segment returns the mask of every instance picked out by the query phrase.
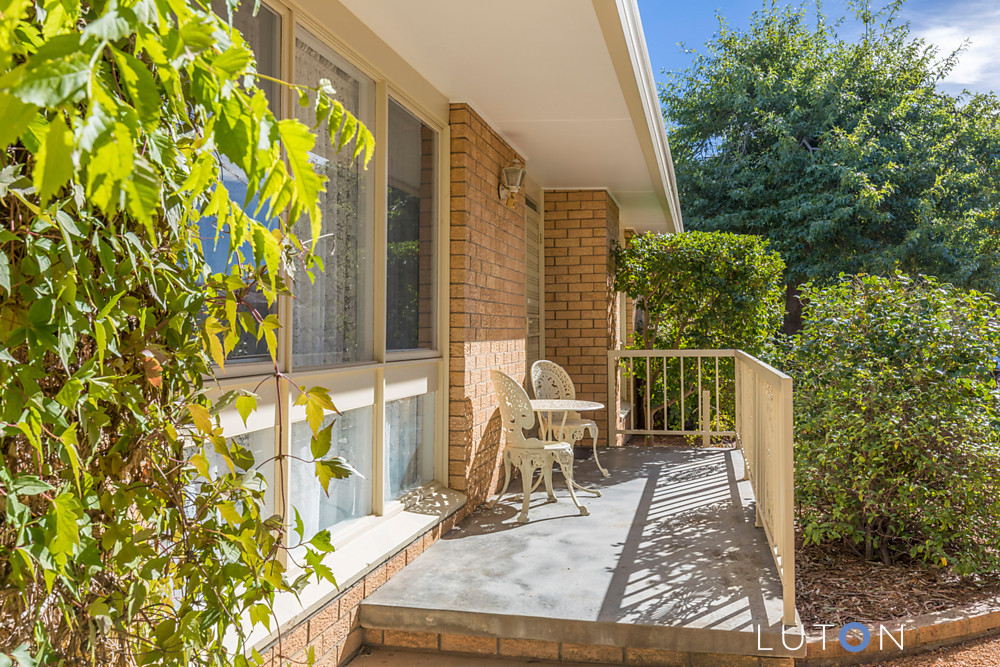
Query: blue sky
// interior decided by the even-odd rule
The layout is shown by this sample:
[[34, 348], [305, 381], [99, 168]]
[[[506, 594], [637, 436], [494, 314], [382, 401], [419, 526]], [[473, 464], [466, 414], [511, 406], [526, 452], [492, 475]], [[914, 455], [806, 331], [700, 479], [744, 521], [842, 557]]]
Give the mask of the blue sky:
[[[985, 92], [990, 90], [1000, 93], [1000, 3], [996, 0], [910, 0], [902, 6], [901, 15], [911, 23], [914, 34], [942, 47], [942, 52], [949, 52], [969, 40], [968, 50], [962, 55], [958, 66], [941, 88], [954, 94], [964, 89]], [[656, 81], [661, 82], [666, 78], [660, 70], [681, 70], [690, 63], [692, 56], [682, 53], [678, 43], [699, 50], [716, 32], [718, 25], [715, 13], [720, 12], [731, 27], [744, 27], [748, 25], [751, 14], [762, 7], [763, 0], [637, 0]], [[846, 14], [847, 0], [824, 0], [823, 9], [830, 19]], [[877, 0], [872, 5], [882, 6]]]

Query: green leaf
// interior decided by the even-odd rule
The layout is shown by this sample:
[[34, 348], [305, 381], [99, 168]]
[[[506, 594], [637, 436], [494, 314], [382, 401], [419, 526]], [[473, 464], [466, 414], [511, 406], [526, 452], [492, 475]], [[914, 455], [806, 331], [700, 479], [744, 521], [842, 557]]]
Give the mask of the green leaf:
[[104, 14], [89, 23], [83, 32], [84, 37], [114, 42], [124, 38], [132, 32], [133, 28], [129, 20], [123, 16], [115, 9], [110, 9]]
[[225, 501], [220, 503], [216, 506], [222, 516], [229, 524], [235, 528], [242, 524], [243, 520], [243, 516], [241, 514], [236, 508], [234, 503], [230, 501]]
[[253, 395], [245, 394], [235, 398], [235, 406], [242, 419], [245, 427], [249, 416], [257, 407], [257, 396]]
[[295, 518], [294, 521], [294, 530], [297, 535], [300, 542], [304, 536], [304, 525], [298, 510], [297, 508], [293, 506], [293, 510]]
[[246, 49], [235, 46], [232, 46], [225, 51], [213, 60], [212, 65], [228, 76], [233, 76], [242, 71], [250, 64], [250, 54]]
[[[54, 108], [64, 104], [78, 102], [82, 97], [91, 74], [90, 65], [90, 54], [74, 51], [48, 61], [49, 51], [38, 51], [26, 64], [0, 80], [0, 89], [8, 77], [20, 79], [9, 90], [23, 102], [39, 107]], [[51, 51], [65, 51], [69, 48], [75, 48], [74, 43], [78, 43], [78, 36], [64, 35], [51, 40], [54, 47]], [[55, 43], [62, 38], [69, 38], [69, 42]]]
[[14, 478], [11, 486], [11, 490], [18, 495], [36, 495], [40, 493], [52, 490], [56, 488], [34, 475], [22, 475]]
[[161, 98], [159, 89], [153, 76], [145, 64], [133, 55], [116, 49], [112, 49], [114, 61], [118, 67], [133, 104], [139, 116], [139, 121], [145, 126], [150, 126], [158, 120], [160, 114]]
[[332, 442], [332, 430], [334, 422], [331, 423], [317, 432], [311, 439], [311, 451], [313, 459], [320, 459], [326, 456], [329, 452]]
[[287, 155], [292, 172], [293, 181], [300, 207], [307, 207], [311, 225], [312, 247], [314, 247], [321, 230], [321, 215], [319, 207], [319, 194], [325, 191], [323, 180], [316, 172], [308, 157], [315, 144], [315, 137], [304, 124], [294, 119], [283, 119], [278, 122], [278, 133]]
[[70, 409], [75, 409], [78, 400], [83, 389], [83, 385], [81, 381], [75, 377], [71, 377], [64, 384], [60, 391], [56, 394], [55, 399], [59, 404]]
[[[250, 607], [249, 612], [249, 616], [252, 624], [257, 625], [263, 625], [269, 632], [271, 617], [271, 612], [267, 605], [263, 604], [255, 604]], [[260, 657], [254, 649], [254, 659], [257, 664], [262, 664], [263, 660], [257, 662]]]
[[9, 293], [11, 289], [11, 279], [9, 259], [4, 251], [0, 251], [0, 286]]
[[190, 403], [186, 406], [195, 424], [196, 428], [203, 433], [210, 434], [213, 430], [213, 425], [207, 408], [198, 404]]
[[355, 475], [363, 479], [364, 477], [344, 459], [340, 457], [333, 457], [335, 458], [316, 462], [315, 467], [316, 475], [327, 496], [329, 496], [329, 484], [331, 479], [345, 479], [351, 475]]
[[309, 542], [310, 545], [323, 552], [332, 552], [335, 550], [331, 541], [331, 533], [327, 530], [322, 530], [315, 534]]
[[211, 478], [208, 461], [206, 457], [203, 453], [199, 452], [193, 455], [189, 458], [189, 462], [199, 473], [205, 480], [210, 480]]
[[76, 424], [72, 424], [61, 434], [60, 439], [66, 450], [68, 459], [71, 466], [78, 489], [80, 488], [80, 461], [78, 449], [78, 444], [76, 428]]
[[62, 493], [54, 499], [51, 512], [54, 519], [54, 529], [50, 537], [49, 547], [54, 555], [72, 553], [73, 549], [80, 544], [80, 535], [77, 523], [78, 516], [82, 516], [82, 511], [76, 498], [71, 493]]
[[32, 119], [36, 117], [38, 111], [36, 107], [22, 101], [16, 97], [6, 92], [0, 92], [0, 147], [5, 147], [14, 143], [27, 128]]
[[73, 138], [60, 112], [55, 115], [45, 133], [38, 155], [33, 178], [34, 184], [39, 193], [39, 197], [43, 204], [47, 203], [65, 184], [73, 176], [73, 162], [72, 158]]

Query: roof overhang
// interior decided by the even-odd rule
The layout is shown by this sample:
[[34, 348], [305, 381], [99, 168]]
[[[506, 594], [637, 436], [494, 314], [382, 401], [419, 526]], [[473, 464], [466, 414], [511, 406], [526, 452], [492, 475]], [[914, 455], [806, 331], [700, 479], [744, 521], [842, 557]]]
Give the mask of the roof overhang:
[[502, 3], [466, 0], [341, 0], [349, 11], [451, 102], [467, 102], [524, 157], [531, 179], [543, 189], [608, 189], [619, 205], [622, 225], [641, 231], [676, 232], [683, 230], [670, 153], [635, 0], [507, 0]]

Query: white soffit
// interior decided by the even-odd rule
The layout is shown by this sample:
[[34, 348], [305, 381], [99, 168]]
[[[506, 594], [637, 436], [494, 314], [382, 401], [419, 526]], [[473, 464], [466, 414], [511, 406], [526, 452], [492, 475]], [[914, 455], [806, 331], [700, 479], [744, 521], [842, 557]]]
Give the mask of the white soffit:
[[391, 0], [341, 0], [345, 7], [452, 102], [468, 102], [525, 157], [529, 174], [543, 189], [580, 188], [609, 189], [621, 207], [622, 225], [644, 231], [674, 232], [682, 229], [666, 140], [634, 0]]

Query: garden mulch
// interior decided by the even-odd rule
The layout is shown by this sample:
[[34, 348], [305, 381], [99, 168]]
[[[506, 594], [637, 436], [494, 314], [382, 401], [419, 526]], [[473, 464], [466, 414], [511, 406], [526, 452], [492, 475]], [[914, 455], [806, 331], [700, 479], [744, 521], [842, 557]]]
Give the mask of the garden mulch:
[[849, 622], [874, 623], [924, 614], [983, 601], [1000, 599], [1000, 577], [959, 576], [948, 571], [931, 567], [919, 562], [908, 562], [885, 565], [880, 562], [865, 562], [845, 548], [802, 546], [801, 535], [797, 541], [796, 560], [796, 602], [803, 622], [807, 625], [825, 623], [841, 625]]

